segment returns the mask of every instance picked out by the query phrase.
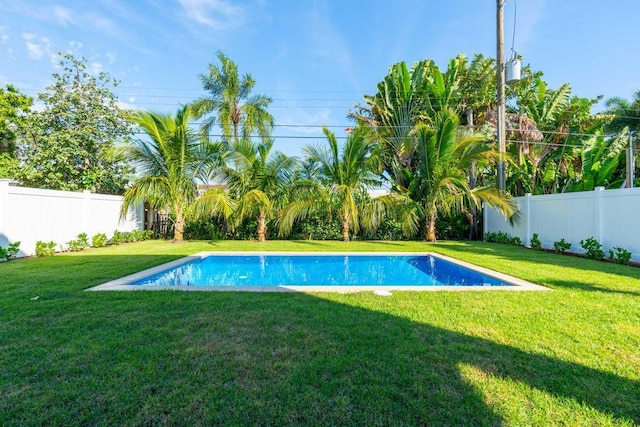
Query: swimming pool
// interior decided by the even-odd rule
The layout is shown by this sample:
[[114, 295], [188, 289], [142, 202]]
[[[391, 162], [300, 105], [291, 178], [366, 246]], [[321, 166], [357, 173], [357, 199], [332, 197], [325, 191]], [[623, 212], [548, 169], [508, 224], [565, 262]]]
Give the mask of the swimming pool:
[[413, 290], [458, 289], [511, 289], [536, 286], [505, 275], [476, 267], [445, 257], [424, 253], [413, 254], [399, 253], [325, 253], [321, 254], [295, 253], [209, 253], [205, 252], [170, 263], [95, 287], [90, 290], [180, 289], [185, 290], [227, 290], [260, 291], [295, 290], [304, 291], [329, 291], [388, 290], [396, 289]]

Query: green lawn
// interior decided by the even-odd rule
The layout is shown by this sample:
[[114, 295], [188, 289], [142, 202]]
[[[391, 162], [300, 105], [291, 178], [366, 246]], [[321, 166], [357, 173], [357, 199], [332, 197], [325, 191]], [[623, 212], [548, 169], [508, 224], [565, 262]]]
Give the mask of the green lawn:
[[[408, 425], [640, 425], [640, 269], [496, 244], [445, 242], [432, 245], [420, 242], [399, 243], [279, 242], [192, 242], [188, 243], [144, 242], [38, 259], [19, 260], [0, 264], [0, 425]], [[82, 292], [85, 288], [201, 250], [257, 250], [435, 251], [551, 287], [555, 292], [394, 292], [393, 297], [379, 297], [370, 292], [346, 294], [195, 292]]]

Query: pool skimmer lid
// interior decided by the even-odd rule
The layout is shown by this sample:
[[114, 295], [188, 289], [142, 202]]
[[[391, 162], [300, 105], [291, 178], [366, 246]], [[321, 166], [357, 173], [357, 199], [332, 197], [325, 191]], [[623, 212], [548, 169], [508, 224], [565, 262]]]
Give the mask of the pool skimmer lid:
[[392, 296], [392, 293], [390, 291], [384, 290], [377, 290], [373, 293], [379, 296]]

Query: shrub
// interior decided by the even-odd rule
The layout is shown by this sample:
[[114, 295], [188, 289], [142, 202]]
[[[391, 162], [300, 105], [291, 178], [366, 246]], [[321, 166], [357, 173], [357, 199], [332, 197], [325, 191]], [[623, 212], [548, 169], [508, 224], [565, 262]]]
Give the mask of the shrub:
[[614, 262], [618, 264], [629, 264], [632, 254], [631, 252], [621, 247], [617, 246], [608, 250], [610, 259]]
[[507, 233], [500, 231], [496, 232], [488, 232], [484, 234], [484, 241], [489, 242], [503, 243], [506, 244], [521, 245], [522, 243], [520, 238], [516, 236], [517, 237], [512, 237]]
[[82, 249], [86, 248], [90, 246], [88, 237], [87, 233], [81, 233], [77, 235], [76, 241], [82, 248]]
[[555, 253], [563, 253], [569, 249], [571, 248], [572, 244], [568, 242], [563, 238], [561, 240], [554, 242], [553, 246], [554, 248]]
[[56, 243], [53, 241], [47, 242], [41, 241], [37, 241], [35, 249], [36, 256], [42, 257], [47, 256], [53, 256], [55, 253]]
[[72, 252], [75, 252], [83, 250], [85, 248], [76, 240], [72, 240], [66, 243], [67, 247], [67, 251], [68, 250]]
[[533, 235], [530, 242], [530, 245], [532, 249], [538, 250], [542, 249], [542, 246], [541, 242], [537, 233], [533, 233]]
[[107, 242], [107, 238], [106, 234], [102, 233], [98, 233], [92, 237], [92, 246], [97, 248], [99, 247], [103, 247], [105, 246]]
[[599, 260], [603, 260], [605, 258], [605, 254], [602, 249], [602, 245], [593, 237], [588, 238], [580, 241], [580, 245], [586, 252], [586, 256], [591, 259]]
[[77, 238], [68, 242], [67, 243], [68, 250], [72, 251], [73, 252], [80, 251], [90, 246], [89, 244], [88, 237], [87, 233], [81, 233], [79, 234], [78, 234]]
[[110, 244], [118, 245], [119, 244], [123, 243], [125, 240], [122, 232], [115, 230], [113, 235], [111, 239], [110, 240]]
[[223, 240], [227, 238], [226, 230], [227, 228], [223, 222], [215, 218], [196, 221], [187, 221], [185, 225], [184, 234], [184, 238], [187, 240]]
[[10, 243], [6, 249], [1, 247], [0, 248], [0, 260], [4, 260], [8, 261], [15, 258], [19, 252], [19, 250], [20, 242], [13, 242], [15, 243]]
[[143, 240], [143, 232], [144, 231], [135, 229], [130, 232], [131, 240], [131, 241], [136, 242], [134, 241], [139, 241]]

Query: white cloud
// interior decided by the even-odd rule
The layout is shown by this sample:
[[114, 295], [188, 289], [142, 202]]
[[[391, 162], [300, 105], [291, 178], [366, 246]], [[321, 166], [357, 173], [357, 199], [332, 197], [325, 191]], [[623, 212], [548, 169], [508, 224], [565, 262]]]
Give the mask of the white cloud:
[[76, 41], [70, 41], [69, 44], [70, 48], [73, 50], [81, 49], [84, 46], [82, 42]]
[[32, 59], [37, 60], [41, 59], [44, 54], [44, 52], [41, 46], [35, 43], [30, 42], [26, 42], [26, 45], [29, 57]]
[[92, 62], [90, 65], [90, 69], [93, 74], [98, 74], [103, 71], [103, 66], [101, 63], [97, 62]]
[[121, 37], [122, 35], [116, 25], [109, 19], [103, 16], [97, 14], [91, 13], [84, 13], [81, 18], [85, 25], [93, 27], [98, 29], [106, 33], [114, 36]]
[[116, 53], [107, 52], [105, 55], [105, 56], [108, 60], [109, 64], [113, 64], [115, 62], [117, 55]]
[[0, 26], [0, 44], [7, 44], [5, 43], [9, 40], [9, 36], [6, 33], [6, 29], [4, 26]]
[[74, 23], [73, 11], [63, 7], [59, 6], [55, 6], [52, 11], [52, 19], [61, 25], [65, 25], [69, 23]]
[[37, 35], [33, 33], [21, 33], [21, 35], [25, 41], [26, 40], [29, 41], [29, 40], [33, 40], [37, 38]]
[[44, 37], [40, 37], [36, 34], [32, 33], [22, 33], [21, 35], [25, 42], [26, 47], [29, 58], [36, 60], [40, 60], [46, 55], [53, 61], [56, 56], [51, 47], [52, 43], [48, 38]]
[[246, 17], [246, 11], [241, 7], [224, 0], [179, 0], [188, 18], [217, 30], [239, 27], [244, 24]]

